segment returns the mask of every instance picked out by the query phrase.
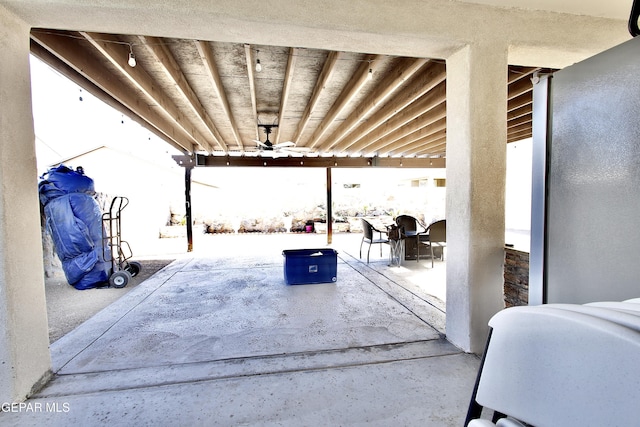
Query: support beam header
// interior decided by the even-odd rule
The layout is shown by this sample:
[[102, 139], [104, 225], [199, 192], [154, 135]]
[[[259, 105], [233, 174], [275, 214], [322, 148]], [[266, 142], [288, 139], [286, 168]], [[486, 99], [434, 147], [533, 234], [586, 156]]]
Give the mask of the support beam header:
[[217, 156], [196, 154], [195, 158], [188, 156], [172, 156], [180, 166], [187, 167], [299, 167], [366, 168], [370, 167], [393, 168], [446, 168], [446, 158], [414, 158], [392, 157], [311, 157], [273, 157], [251, 156]]

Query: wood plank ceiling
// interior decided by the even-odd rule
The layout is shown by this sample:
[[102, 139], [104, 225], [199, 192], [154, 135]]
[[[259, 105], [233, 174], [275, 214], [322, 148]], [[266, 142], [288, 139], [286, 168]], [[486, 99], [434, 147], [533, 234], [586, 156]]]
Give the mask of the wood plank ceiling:
[[[200, 153], [214, 155], [273, 156], [276, 151], [267, 151], [254, 140], [266, 141], [265, 125], [274, 125], [268, 141], [274, 144], [295, 142], [295, 147], [282, 150], [283, 155], [314, 155], [446, 158], [446, 68], [444, 60], [402, 57], [311, 49], [136, 36], [34, 29], [31, 36], [32, 53], [89, 91], [147, 127], [164, 140], [185, 154]], [[514, 66], [508, 68], [508, 102], [507, 143], [531, 137], [532, 105], [532, 77], [535, 72], [550, 72], [539, 68]], [[130, 54], [134, 54], [136, 66], [127, 65]], [[259, 61], [261, 70], [255, 68]]]

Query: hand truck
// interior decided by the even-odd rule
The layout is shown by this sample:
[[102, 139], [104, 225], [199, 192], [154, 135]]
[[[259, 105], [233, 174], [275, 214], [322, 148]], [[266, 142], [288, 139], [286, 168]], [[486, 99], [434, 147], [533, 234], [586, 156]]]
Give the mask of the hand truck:
[[142, 267], [140, 263], [135, 261], [129, 261], [133, 255], [129, 243], [121, 239], [121, 215], [123, 210], [130, 203], [127, 197], [118, 196], [113, 198], [109, 210], [102, 215], [103, 228], [103, 256], [106, 261], [111, 261], [111, 271], [109, 279], [110, 286], [117, 288], [122, 288], [126, 286], [133, 276], [134, 277], [141, 271]]

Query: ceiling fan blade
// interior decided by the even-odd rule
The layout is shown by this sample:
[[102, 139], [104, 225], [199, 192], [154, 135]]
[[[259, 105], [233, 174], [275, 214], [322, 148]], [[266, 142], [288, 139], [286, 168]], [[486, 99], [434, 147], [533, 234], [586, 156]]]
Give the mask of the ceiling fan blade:
[[253, 142], [254, 142], [260, 146], [263, 147], [268, 147], [268, 145], [263, 142], [259, 140], [253, 140]]

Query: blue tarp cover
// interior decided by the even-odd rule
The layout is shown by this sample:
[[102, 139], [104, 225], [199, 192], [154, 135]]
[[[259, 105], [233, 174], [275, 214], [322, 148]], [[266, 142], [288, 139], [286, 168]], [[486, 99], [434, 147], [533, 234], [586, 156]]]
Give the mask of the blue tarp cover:
[[108, 281], [111, 268], [111, 256], [108, 250], [103, 255], [103, 233], [102, 214], [99, 206], [94, 197], [95, 192], [93, 180], [84, 174], [81, 169], [75, 170], [63, 165], [47, 170], [39, 184], [39, 193], [40, 201], [44, 208], [46, 227], [52, 238], [56, 252], [61, 262], [68, 283], [81, 290], [98, 287]]

